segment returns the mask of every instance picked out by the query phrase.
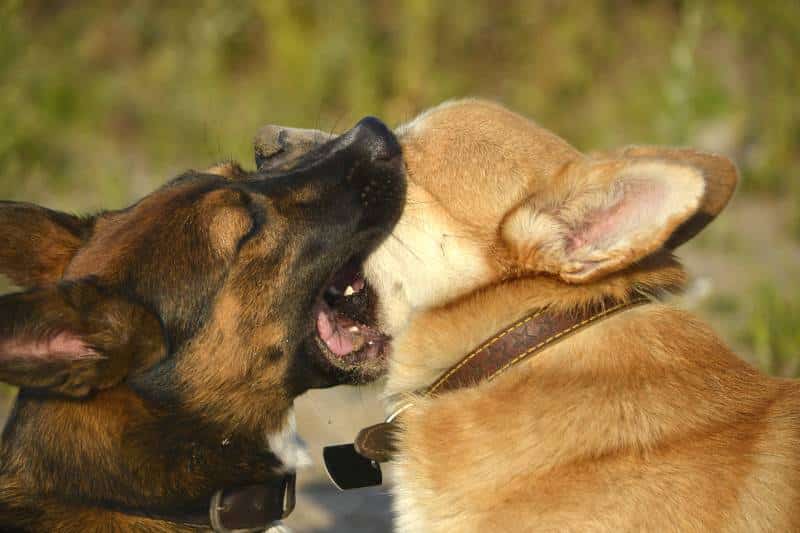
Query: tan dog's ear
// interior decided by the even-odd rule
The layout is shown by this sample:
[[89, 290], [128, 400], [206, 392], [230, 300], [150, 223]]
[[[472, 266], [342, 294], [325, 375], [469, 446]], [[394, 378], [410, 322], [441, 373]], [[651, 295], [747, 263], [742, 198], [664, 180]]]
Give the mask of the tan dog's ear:
[[738, 172], [731, 160], [721, 155], [706, 153], [691, 149], [636, 146], [624, 148], [615, 154], [619, 157], [632, 158], [651, 158], [683, 162], [700, 170], [705, 183], [705, 192], [700, 207], [696, 213], [673, 233], [665, 246], [672, 249], [676, 248], [696, 235], [722, 211], [732, 197], [738, 182]]
[[663, 247], [674, 248], [694, 236], [724, 207], [734, 190], [737, 179], [735, 167], [726, 158], [687, 150], [648, 148], [628, 148], [609, 158], [588, 158], [572, 163], [552, 185], [558, 184], [557, 191], [534, 195], [508, 215], [501, 229], [502, 237], [512, 251], [512, 257], [524, 269], [549, 272], [571, 283], [584, 283], [622, 269]]

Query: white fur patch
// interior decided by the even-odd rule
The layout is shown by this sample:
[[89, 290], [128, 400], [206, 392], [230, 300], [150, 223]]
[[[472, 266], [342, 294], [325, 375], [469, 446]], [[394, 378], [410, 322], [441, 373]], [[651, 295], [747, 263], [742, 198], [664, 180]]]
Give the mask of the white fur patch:
[[267, 439], [271, 452], [277, 456], [283, 464], [285, 471], [293, 471], [311, 465], [312, 461], [306, 445], [296, 432], [296, 420], [294, 409], [291, 409], [288, 414], [286, 420], [282, 429], [278, 432], [268, 435]]
[[542, 257], [552, 256], [563, 252], [566, 227], [550, 214], [525, 206], [516, 210], [510, 215], [501, 229], [503, 239], [515, 253], [514, 259], [520, 264], [528, 268], [537, 267], [544, 269], [550, 265], [544, 264], [536, 265], [537, 261], [542, 262]]
[[[408, 204], [392, 235], [365, 261], [365, 274], [371, 286], [379, 296], [382, 330], [393, 337], [401, 334], [414, 311], [428, 308], [441, 302], [451, 300], [478, 287], [491, 275], [484, 251], [474, 240], [460, 235], [457, 226], [448, 219], [444, 210], [431, 207], [434, 200], [413, 183], [409, 183]], [[424, 204], [425, 208], [420, 209], [418, 204]]]
[[395, 533], [415, 533], [429, 530], [429, 521], [423, 512], [425, 508], [424, 503], [426, 488], [423, 484], [416, 483], [408, 464], [394, 464], [392, 471], [395, 484], [392, 490], [395, 519], [394, 527]]
[[273, 525], [263, 533], [292, 533], [292, 530], [280, 522]]

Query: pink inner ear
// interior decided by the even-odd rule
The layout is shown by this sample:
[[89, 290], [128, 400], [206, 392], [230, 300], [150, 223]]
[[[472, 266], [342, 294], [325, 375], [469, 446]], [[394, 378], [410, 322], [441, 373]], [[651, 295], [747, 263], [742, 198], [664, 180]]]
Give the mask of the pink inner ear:
[[5, 341], [0, 341], [0, 359], [34, 359], [47, 360], [70, 359], [98, 358], [103, 357], [76, 335], [68, 332], [60, 332], [48, 338], [31, 340], [21, 339], [12, 339]]
[[644, 227], [662, 222], [660, 208], [664, 198], [664, 191], [654, 183], [640, 182], [630, 182], [625, 185], [623, 195], [613, 204], [590, 214], [573, 234], [569, 236], [567, 251], [571, 252], [585, 246], [593, 248], [612, 248], [619, 240], [632, 237]]
[[568, 237], [568, 244], [567, 251], [569, 252], [587, 245], [591, 245], [602, 242], [607, 236], [612, 235], [618, 224], [619, 217], [625, 215], [626, 205], [621, 201], [608, 209], [593, 213], [582, 225], [576, 232]]

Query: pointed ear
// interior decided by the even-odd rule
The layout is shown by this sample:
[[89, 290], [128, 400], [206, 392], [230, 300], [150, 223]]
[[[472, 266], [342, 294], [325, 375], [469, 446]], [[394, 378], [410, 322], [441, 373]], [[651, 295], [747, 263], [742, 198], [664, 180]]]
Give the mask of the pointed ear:
[[16, 284], [23, 287], [30, 287], [51, 284], [60, 280], [69, 262], [83, 244], [91, 230], [94, 221], [54, 211], [30, 204], [7, 202], [0, 202], [0, 273], [6, 275]]
[[671, 148], [644, 146], [631, 146], [613, 153], [612, 157], [640, 160], [652, 159], [679, 162], [697, 169], [701, 173], [705, 187], [704, 193], [698, 210], [684, 223], [674, 231], [665, 246], [673, 250], [694, 237], [720, 213], [729, 202], [736, 188], [738, 181], [738, 171], [732, 161], [725, 156], [684, 148]]
[[731, 162], [723, 157], [688, 150], [647, 148], [628, 148], [609, 158], [589, 158], [572, 164], [558, 183], [562, 191], [529, 199], [508, 215], [501, 228], [501, 234], [522, 268], [553, 273], [570, 283], [584, 283], [623, 269], [664, 247], [674, 248], [691, 238], [715, 217], [728, 202], [737, 182], [737, 172]]
[[312, 129], [291, 128], [279, 125], [266, 125], [258, 131], [254, 140], [254, 150], [256, 157], [256, 165], [260, 171], [288, 170], [304, 155], [319, 146], [336, 137], [334, 134]]
[[164, 357], [166, 350], [166, 340], [158, 318], [138, 304], [117, 296], [110, 295], [87, 283], [68, 284], [0, 297], [0, 380], [21, 387], [42, 389], [74, 397], [84, 396], [93, 391], [109, 388], [121, 382], [131, 373], [149, 368]]

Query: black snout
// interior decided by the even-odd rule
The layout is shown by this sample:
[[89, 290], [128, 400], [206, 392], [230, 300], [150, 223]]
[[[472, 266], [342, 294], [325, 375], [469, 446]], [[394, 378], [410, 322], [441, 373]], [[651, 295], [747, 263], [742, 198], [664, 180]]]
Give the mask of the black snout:
[[296, 220], [310, 220], [330, 228], [338, 228], [341, 237], [348, 235], [379, 235], [391, 230], [404, 205], [405, 181], [401, 147], [393, 132], [377, 118], [367, 116], [345, 133], [333, 139], [313, 131], [270, 126], [261, 129], [256, 143], [265, 148], [261, 156], [268, 151], [277, 151], [278, 155], [292, 148], [317, 144], [291, 162], [286, 169], [269, 165], [275, 156], [267, 159], [258, 178], [247, 186], [272, 196], [274, 205], [282, 212]]
[[293, 128], [277, 125], [268, 125], [261, 128], [254, 139], [254, 152], [257, 168], [266, 172], [287, 171], [302, 165], [307, 156], [316, 161], [322, 156], [343, 148], [352, 148], [358, 150], [360, 156], [367, 161], [387, 161], [400, 155], [400, 146], [390, 129], [381, 121], [374, 117], [366, 117], [350, 130], [339, 137], [319, 130]]
[[366, 161], [388, 161], [401, 155], [401, 148], [395, 136], [383, 122], [374, 117], [365, 117], [360, 121], [348, 132], [343, 135], [344, 141], [356, 146]]
[[399, 207], [403, 204], [396, 202], [403, 196], [405, 184], [400, 144], [394, 134], [385, 124], [375, 117], [367, 117], [359, 121], [356, 125], [337, 140], [337, 152], [349, 154], [353, 165], [346, 178], [347, 185], [359, 194], [363, 218], [361, 226], [380, 226], [395, 220], [399, 214]]

